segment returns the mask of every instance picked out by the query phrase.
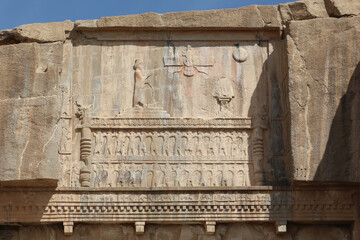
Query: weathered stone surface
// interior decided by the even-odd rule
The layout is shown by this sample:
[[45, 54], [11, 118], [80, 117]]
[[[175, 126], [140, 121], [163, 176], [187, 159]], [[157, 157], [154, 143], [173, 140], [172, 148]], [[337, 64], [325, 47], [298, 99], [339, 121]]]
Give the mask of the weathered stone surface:
[[58, 179], [59, 175], [57, 169], [59, 165], [57, 157], [57, 153], [58, 137], [57, 136], [58, 126], [57, 122], [60, 115], [58, 99], [58, 88], [60, 76], [62, 60], [62, 43], [46, 44], [27, 43], [27, 44], [8, 45], [0, 46], [0, 70], [2, 78], [2, 86], [0, 94], [0, 108], [2, 113], [0, 120], [1, 137], [7, 141], [1, 141], [0, 146], [0, 150], [2, 154], [0, 159], [1, 171], [0, 177], [1, 181], [33, 179], [45, 178], [52, 179]]
[[327, 181], [360, 181], [359, 168], [359, 130], [358, 126], [360, 117], [357, 107], [360, 103], [358, 81], [359, 77], [360, 43], [359, 39], [360, 25], [360, 17], [332, 19], [318, 19], [303, 21], [294, 21], [290, 23], [288, 39], [289, 79], [290, 103], [292, 124], [291, 128], [292, 136], [292, 149], [295, 167], [296, 179]]
[[11, 33], [16, 39], [20, 41], [35, 42], [48, 42], [65, 41], [68, 36], [74, 25], [71, 21], [65, 21], [63, 22], [39, 23], [22, 25], [13, 29]]
[[[213, 240], [252, 239], [347, 239], [360, 237], [359, 195], [360, 103], [360, 58], [360, 17], [355, 16], [356, 4], [350, 9], [336, 1], [305, 0], [276, 6], [252, 6], [234, 9], [109, 17], [84, 21], [26, 25], [0, 32], [0, 71], [2, 82], [0, 93], [0, 223], [21, 225], [17, 227], [0, 227], [0, 238], [13, 239], [125, 239], [209, 239]], [[34, 226], [40, 222], [48, 225]]]
[[0, 33], [0, 45], [8, 44], [11, 43], [15, 43], [15, 42], [11, 34], [11, 30], [1, 30]]
[[[249, 6], [235, 9], [214, 10], [208, 11], [195, 11], [172, 13], [159, 14], [155, 13], [148, 13], [137, 15], [105, 17], [98, 19], [95, 27], [102, 28], [129, 28], [133, 27], [154, 28], [214, 28], [218, 27], [227, 28], [251, 28], [274, 27], [279, 27], [279, 22], [277, 16], [276, 6]], [[94, 27], [94, 21], [77, 21], [76, 24], [78, 28], [85, 28]]]
[[283, 21], [300, 20], [310, 19], [315, 18], [328, 17], [324, 2], [323, 0], [301, 0], [303, 1], [299, 1], [291, 3], [283, 4], [279, 4], [279, 11], [281, 15]]
[[27, 240], [44, 239], [52, 240], [73, 239], [86, 239], [90, 240], [101, 239], [105, 239], [109, 240], [116, 239], [128, 239], [149, 240], [153, 239], [160, 240], [187, 240], [192, 239], [201, 240], [236, 240], [240, 239], [253, 240], [259, 239], [266, 240], [339, 240], [351, 240], [349, 226], [321, 225], [308, 226], [304, 225], [290, 225], [289, 233], [282, 235], [275, 235], [272, 224], [232, 224], [230, 225], [220, 224], [216, 232], [213, 236], [206, 235], [202, 226], [196, 225], [158, 225], [150, 225], [145, 228], [145, 235], [136, 235], [132, 226], [126, 225], [110, 225], [112, 224], [92, 225], [80, 224], [75, 226], [73, 236], [64, 236], [62, 232], [62, 225], [11, 227], [6, 227], [0, 228], [0, 233], [5, 239], [14, 240], [21, 240], [26, 236]]
[[360, 14], [360, 2], [356, 0], [324, 0], [328, 14], [332, 17], [352, 16]]

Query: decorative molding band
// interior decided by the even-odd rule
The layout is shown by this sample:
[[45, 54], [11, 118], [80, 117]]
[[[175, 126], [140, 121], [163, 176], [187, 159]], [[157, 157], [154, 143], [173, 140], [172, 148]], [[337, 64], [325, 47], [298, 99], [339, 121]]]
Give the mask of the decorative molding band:
[[354, 212], [355, 210], [350, 191], [250, 191], [229, 191], [184, 193], [171, 191], [162, 193], [138, 192], [81, 192], [77, 191], [31, 192], [13, 192], [9, 195], [5, 192], [0, 192], [1, 201], [0, 206], [0, 222], [88, 222], [136, 222], [140, 221], [153, 222], [200, 222], [209, 221], [214, 222], [223, 221], [228, 222], [251, 221], [314, 221], [318, 220], [327, 221], [352, 221], [355, 217]]
[[104, 129], [108, 128], [115, 129], [127, 129], [131, 128], [148, 129], [162, 129], [160, 128], [169, 129], [181, 129], [204, 128], [208, 128], [215, 129], [213, 128], [232, 129], [252, 129], [252, 123], [251, 118], [221, 118], [217, 119], [183, 118], [142, 118], [102, 118], [94, 117], [90, 119], [90, 128], [95, 129]]

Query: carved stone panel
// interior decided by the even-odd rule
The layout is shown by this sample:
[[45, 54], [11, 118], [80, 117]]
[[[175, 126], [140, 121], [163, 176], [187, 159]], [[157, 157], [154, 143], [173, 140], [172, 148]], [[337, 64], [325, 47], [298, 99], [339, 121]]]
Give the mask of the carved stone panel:
[[[88, 120], [89, 126], [81, 126], [82, 137], [80, 143], [80, 150], [83, 166], [80, 176], [81, 186], [98, 187], [146, 188], [151, 187], [161, 188], [166, 187], [234, 187], [256, 185], [260, 184], [261, 178], [256, 179], [257, 167], [261, 163], [256, 163], [254, 169], [254, 160], [261, 161], [263, 154], [259, 157], [259, 150], [263, 153], [263, 145], [259, 144], [259, 140], [252, 135], [254, 131], [251, 125], [251, 119], [195, 119], [157, 118], [152, 119], [144, 118], [135, 119], [125, 118], [93, 118]], [[81, 179], [86, 179], [85, 184]]]

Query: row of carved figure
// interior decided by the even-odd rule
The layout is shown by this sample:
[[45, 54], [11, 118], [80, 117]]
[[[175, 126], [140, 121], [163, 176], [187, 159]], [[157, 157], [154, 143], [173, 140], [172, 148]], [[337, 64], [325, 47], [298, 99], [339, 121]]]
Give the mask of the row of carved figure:
[[199, 187], [204, 186], [247, 186], [249, 183], [249, 170], [247, 165], [234, 164], [226, 167], [223, 165], [216, 165], [204, 166], [187, 164], [189, 165], [174, 164], [170, 165], [150, 164], [141, 164], [136, 167], [130, 164], [125, 165], [103, 164], [93, 164], [93, 181], [95, 187], [190, 187], [195, 186]]
[[249, 143], [248, 145], [249, 134], [245, 131], [241, 132], [229, 131], [207, 132], [189, 131], [170, 131], [158, 132], [143, 131], [139, 132], [131, 131], [123, 131], [121, 132], [113, 130], [93, 131], [94, 139], [93, 155], [102, 157], [119, 156], [207, 156], [235, 156], [239, 159], [244, 160], [248, 160], [248, 153]]

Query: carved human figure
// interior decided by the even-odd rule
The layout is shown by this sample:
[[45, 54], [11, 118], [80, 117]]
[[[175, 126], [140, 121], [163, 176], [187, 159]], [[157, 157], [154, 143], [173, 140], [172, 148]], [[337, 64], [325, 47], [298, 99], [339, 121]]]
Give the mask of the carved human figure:
[[124, 139], [125, 141], [123, 134], [121, 133], [119, 133], [116, 139], [116, 144], [115, 155], [119, 155], [121, 156], [123, 155]]
[[151, 75], [146, 76], [143, 72], [144, 68], [143, 65], [143, 61], [140, 59], [136, 59], [133, 68], [135, 72], [134, 73], [134, 80], [135, 82], [134, 87], [133, 106], [136, 107], [147, 107], [149, 103], [150, 104], [155, 103], [154, 99], [153, 88], [151, 84], [149, 83], [148, 79]]
[[168, 152], [169, 156], [173, 156], [177, 153], [175, 153], [176, 148], [175, 150], [176, 144], [176, 137], [174, 133], [172, 132], [168, 139], [168, 145], [167, 143], [168, 148]]
[[198, 142], [196, 150], [196, 156], [202, 156], [204, 155], [204, 151], [203, 147], [205, 144], [204, 145], [203, 133], [201, 132], [197, 132], [198, 138]]
[[162, 187], [164, 184], [165, 175], [163, 171], [160, 169], [161, 170], [157, 170], [155, 173], [154, 180], [154, 186], [157, 187]]
[[147, 147], [145, 141], [146, 136], [145, 136], [144, 132], [140, 132], [140, 136], [137, 136], [138, 142], [139, 142], [138, 144], [138, 148], [139, 156], [145, 156], [147, 151]]
[[199, 138], [196, 133], [193, 133], [192, 142], [192, 149], [191, 151], [193, 156], [197, 155], [198, 151], [198, 147], [200, 143]]
[[237, 186], [244, 186], [246, 185], [245, 181], [245, 177], [244, 172], [245, 171], [239, 170], [236, 175], [235, 180], [236, 187]]
[[60, 155], [61, 161], [61, 178], [60, 176], [59, 186], [70, 186], [71, 169], [70, 164], [70, 159], [68, 155]]
[[225, 154], [226, 156], [231, 155], [231, 148], [233, 140], [230, 134], [231, 133], [227, 133], [227, 135], [225, 139], [225, 145], [226, 149]]
[[146, 156], [150, 156], [152, 151], [153, 146], [152, 141], [153, 143], [153, 134], [150, 132], [148, 132], [145, 137], [145, 150], [146, 148], [145, 154]]
[[222, 156], [226, 156], [227, 154], [226, 138], [226, 136], [224, 132], [222, 132], [218, 135], [220, 135], [219, 152], [219, 155]]
[[177, 131], [175, 134], [175, 142], [174, 151], [174, 155], [178, 156], [182, 156], [182, 148], [181, 135], [180, 131]]
[[134, 156], [138, 154], [138, 148], [139, 144], [136, 142], [140, 142], [138, 141], [140, 140], [138, 136], [135, 136], [135, 133], [131, 131], [130, 133], [129, 131], [129, 143], [127, 155], [132, 156]]
[[210, 156], [215, 156], [214, 143], [214, 134], [211, 132], [210, 132], [208, 137], [207, 144], [207, 155]]
[[108, 173], [107, 186], [110, 187], [114, 187], [116, 186], [116, 182], [117, 170], [115, 169], [114, 168], [115, 165], [109, 164], [106, 165], [106, 170]]
[[129, 132], [125, 132], [124, 137], [123, 153], [123, 156], [127, 156], [129, 155], [129, 151], [131, 139], [130, 138], [130, 134]]
[[105, 142], [105, 155], [112, 156], [113, 154], [113, 152], [115, 148], [114, 144], [115, 144], [113, 136], [113, 133], [111, 131], [107, 131], [105, 134], [104, 138]]
[[176, 180], [177, 176], [177, 175], [176, 171], [172, 170], [171, 170], [167, 173], [166, 178], [166, 186], [169, 187], [173, 187], [177, 186], [177, 182], [176, 184], [177, 178]]
[[71, 176], [71, 185], [72, 187], [76, 187], [80, 186], [79, 178], [80, 176], [80, 165], [79, 167], [80, 162], [78, 162], [80, 161], [76, 162], [72, 165]]
[[148, 187], [152, 187], [153, 185], [153, 181], [154, 175], [153, 171], [147, 171], [146, 173], [146, 177], [145, 186]]
[[169, 131], [165, 131], [164, 135], [163, 150], [163, 154], [164, 156], [168, 156], [170, 155], [169, 142], [169, 135], [170, 135]]
[[[234, 139], [231, 144], [231, 154], [232, 156], [236, 156], [239, 157], [240, 151], [240, 147], [242, 143], [242, 140], [240, 136], [235, 136], [237, 135], [236, 132], [232, 132], [232, 136], [234, 136]], [[241, 157], [240, 159], [242, 159]]]
[[216, 174], [215, 180], [217, 181], [213, 183], [215, 184], [213, 185], [220, 186], [221, 186], [223, 182], [223, 175], [222, 171], [218, 170]]
[[130, 171], [125, 171], [123, 174], [123, 186], [128, 187], [132, 186], [131, 185], [131, 181], [132, 181], [131, 179], [131, 175]]
[[108, 172], [104, 169], [102, 165], [98, 164], [97, 164], [94, 170], [95, 174], [95, 186], [98, 187], [103, 187], [107, 185]]
[[187, 131], [186, 133], [186, 137], [187, 139], [185, 145], [185, 150], [184, 155], [186, 156], [190, 156], [192, 155], [193, 147], [193, 135], [191, 131]]
[[213, 178], [212, 172], [209, 170], [207, 170], [204, 175], [204, 186], [212, 186]]
[[180, 169], [179, 184], [182, 187], [189, 186], [189, 173], [188, 171], [184, 169]]
[[212, 139], [209, 144], [211, 147], [211, 154], [213, 154], [213, 156], [218, 156], [219, 154], [220, 137], [214, 133], [212, 135]]
[[239, 145], [240, 155], [243, 158], [241, 159], [246, 159], [248, 158], [247, 149], [248, 149], [247, 134], [243, 134], [240, 138], [241, 138], [241, 144]]
[[184, 57], [184, 75], [190, 77], [194, 75], [194, 70], [192, 54], [192, 47], [189, 45], [187, 45], [187, 49], [183, 52], [182, 56]]
[[182, 137], [181, 135], [180, 147], [181, 151], [180, 149], [180, 154], [181, 156], [185, 156], [187, 144], [188, 144], [188, 136], [184, 135]]
[[141, 186], [142, 174], [140, 170], [138, 170], [136, 171], [135, 172], [134, 178], [133, 182], [133, 186], [135, 187], [137, 187]]
[[70, 139], [71, 141], [70, 132], [68, 126], [68, 124], [64, 119], [61, 131], [60, 145], [59, 150], [61, 152], [67, 152], [69, 151]]
[[103, 137], [102, 132], [98, 131], [99, 132], [94, 132], [93, 134], [95, 138], [95, 144], [94, 151], [94, 155], [102, 155], [103, 153], [104, 145], [104, 141]]
[[224, 186], [233, 186], [233, 183], [234, 175], [233, 171], [229, 170], [226, 173], [225, 177], [224, 177], [225, 179]]
[[201, 172], [197, 170], [193, 172], [191, 176], [192, 186], [200, 186], [201, 182]]
[[65, 86], [62, 85], [58, 87], [60, 88], [62, 93], [61, 94], [61, 116], [70, 116], [70, 98], [68, 88]]
[[204, 156], [207, 156], [209, 151], [208, 150], [210, 143], [210, 137], [208, 133], [204, 133], [202, 139], [203, 139], [202, 142], [202, 151]]
[[152, 144], [152, 155], [157, 156], [162, 156], [163, 154], [164, 140], [164, 136], [162, 135], [158, 135], [158, 132], [156, 137], [155, 135], [153, 138], [154, 140]]
[[111, 152], [114, 157], [117, 153], [116, 154], [117, 146], [117, 140], [119, 136], [117, 133], [118, 132], [112, 131], [111, 147]]

